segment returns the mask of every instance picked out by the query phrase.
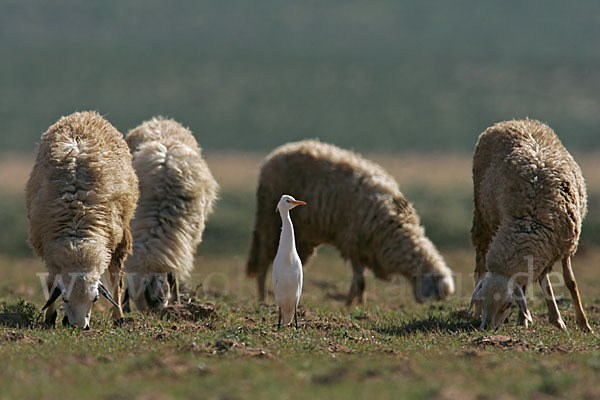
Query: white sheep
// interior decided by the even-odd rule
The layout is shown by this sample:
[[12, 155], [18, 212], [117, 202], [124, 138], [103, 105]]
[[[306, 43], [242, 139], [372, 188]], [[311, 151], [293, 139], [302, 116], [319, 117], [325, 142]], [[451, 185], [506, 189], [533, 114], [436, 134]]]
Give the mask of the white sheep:
[[557, 307], [548, 275], [556, 261], [561, 260], [565, 282], [572, 296], [578, 325], [584, 330], [591, 331], [582, 307], [570, 259], [577, 249], [582, 221], [586, 213], [586, 189], [580, 168], [552, 130], [545, 124], [532, 120], [521, 120], [498, 123], [482, 133], [476, 146], [473, 163], [474, 199], [474, 213], [471, 237], [476, 250], [475, 288], [470, 308], [475, 304], [481, 306], [483, 314], [481, 328], [487, 326], [496, 327], [504, 321], [514, 300], [518, 304], [521, 323], [532, 322], [524, 294], [527, 283], [538, 281], [542, 287], [548, 309], [549, 321], [562, 329], [566, 329]]
[[140, 197], [139, 204], [131, 224], [133, 237], [133, 252], [127, 261], [125, 269], [127, 273], [126, 293], [140, 310], [161, 308], [167, 305], [170, 297], [179, 302], [179, 280], [188, 279], [193, 269], [194, 255], [201, 240], [207, 218], [212, 211], [217, 196], [218, 186], [201, 154], [201, 150], [191, 132], [175, 121], [159, 117], [143, 123], [128, 133], [126, 140], [133, 157], [133, 165], [140, 181]]
[[[36, 161], [26, 186], [26, 203], [29, 222], [29, 241], [36, 254], [43, 259], [49, 274], [47, 281], [50, 296], [44, 307], [46, 311], [45, 320], [47, 324], [54, 325], [57, 314], [54, 302], [61, 294], [64, 302], [65, 316], [62, 323], [85, 328], [89, 328], [92, 305], [102, 293], [116, 306], [113, 313], [115, 318], [123, 317], [120, 307], [121, 271], [122, 263], [131, 248], [130, 220], [133, 215], [138, 197], [138, 182], [131, 164], [131, 156], [122, 135], [108, 122], [95, 112], [77, 112], [61, 119], [44, 133], [38, 149]], [[114, 299], [100, 281], [100, 276], [108, 269], [114, 292]]]
[[364, 268], [371, 268], [378, 278], [387, 279], [391, 274], [398, 273], [406, 277], [411, 283], [415, 300], [442, 299], [454, 292], [454, 283], [451, 272], [433, 244], [425, 235], [414, 208], [402, 195], [395, 180], [378, 165], [352, 152], [314, 140], [308, 140], [287, 144], [276, 149], [262, 163], [256, 195], [257, 204], [254, 230], [246, 270], [248, 275], [257, 277], [259, 301], [264, 301], [266, 273], [276, 253], [281, 223], [273, 208], [282, 194], [287, 193], [306, 202], [311, 206], [297, 210], [294, 219], [297, 248], [302, 264], [305, 266], [319, 244], [330, 244], [336, 247], [344, 258], [351, 261], [354, 274], [347, 300], [349, 305], [356, 297], [360, 302], [364, 302]]

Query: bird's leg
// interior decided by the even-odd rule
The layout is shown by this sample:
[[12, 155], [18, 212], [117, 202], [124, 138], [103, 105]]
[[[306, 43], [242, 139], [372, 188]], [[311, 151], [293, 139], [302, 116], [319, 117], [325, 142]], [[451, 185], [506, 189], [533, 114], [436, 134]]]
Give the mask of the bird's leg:
[[298, 330], [297, 314], [297, 309], [295, 308], [294, 316], [295, 326], [296, 330]]
[[281, 313], [281, 308], [278, 308], [278, 315], [279, 313], [278, 324], [277, 329], [280, 330], [282, 316]]

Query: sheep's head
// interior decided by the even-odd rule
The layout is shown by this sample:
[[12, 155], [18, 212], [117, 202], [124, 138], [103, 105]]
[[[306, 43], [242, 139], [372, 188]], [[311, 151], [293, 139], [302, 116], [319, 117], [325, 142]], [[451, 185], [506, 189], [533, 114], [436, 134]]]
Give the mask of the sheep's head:
[[476, 301], [480, 301], [482, 307], [483, 313], [480, 329], [483, 329], [488, 326], [494, 329], [501, 325], [505, 321], [509, 314], [511, 306], [514, 300], [519, 307], [519, 311], [527, 322], [532, 322], [532, 318], [527, 306], [525, 296], [522, 288], [516, 282], [498, 274], [487, 272], [476, 286], [471, 301], [469, 308], [469, 312]]
[[417, 265], [416, 270], [411, 271], [410, 279], [415, 299], [419, 302], [423, 302], [431, 300], [442, 300], [454, 293], [455, 289], [452, 272], [447, 266], [445, 262], [431, 241], [423, 235], [414, 246], [413, 258], [406, 263], [409, 265]]
[[88, 329], [90, 322], [92, 306], [98, 299], [100, 294], [106, 297], [113, 305], [117, 305], [107, 289], [102, 284], [98, 276], [87, 274], [72, 273], [59, 275], [53, 290], [48, 300], [43, 309], [47, 308], [61, 296], [63, 300], [65, 315], [63, 319], [63, 325], [68, 325]]
[[109, 266], [111, 255], [106, 244], [102, 238], [86, 239], [78, 239], [70, 237], [66, 237], [49, 244], [45, 260], [48, 269], [51, 273], [52, 281], [52, 290], [48, 300], [43, 309], [47, 308], [62, 295], [64, 303], [65, 316], [63, 320], [63, 325], [69, 325], [88, 329], [89, 327], [92, 305], [103, 294], [113, 305], [118, 306], [107, 289], [103, 285], [100, 280], [100, 275]]
[[433, 300], [442, 300], [454, 293], [454, 282], [450, 273], [446, 274], [440, 274], [427, 274], [413, 278], [411, 282], [414, 296], [417, 302], [422, 302]]
[[156, 310], [160, 310], [167, 306], [170, 295], [170, 284], [167, 273], [134, 273], [127, 274], [126, 285], [126, 294], [131, 298], [138, 309], [142, 311], [147, 309]]

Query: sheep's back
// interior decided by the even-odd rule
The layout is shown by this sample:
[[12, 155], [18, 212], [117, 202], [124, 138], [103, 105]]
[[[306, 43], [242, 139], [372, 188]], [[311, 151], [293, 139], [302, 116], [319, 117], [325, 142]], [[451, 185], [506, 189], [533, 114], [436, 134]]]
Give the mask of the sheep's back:
[[[197, 245], [201, 242], [207, 216], [211, 212], [217, 195], [218, 187], [206, 163], [201, 156], [201, 151], [190, 131], [174, 121], [152, 119], [128, 134], [127, 141], [137, 149], [133, 150], [133, 164], [140, 180], [140, 198], [139, 205], [131, 225], [134, 238], [134, 251], [127, 263], [127, 271], [143, 271], [162, 272], [177, 271], [182, 278], [188, 276], [193, 266], [193, 257]], [[148, 125], [161, 124], [163, 130], [158, 131], [159, 135], [142, 135], [143, 142], [130, 140], [132, 136], [140, 138], [138, 133], [146, 130]]]
[[27, 207], [30, 224], [30, 243], [38, 255], [44, 257], [44, 252], [51, 242], [78, 242], [92, 238], [105, 244], [108, 251], [113, 251], [123, 238], [137, 201], [137, 179], [131, 165], [131, 156], [121, 134], [108, 122], [95, 112], [80, 112], [62, 118], [43, 134], [35, 164], [26, 187]]
[[129, 148], [132, 154], [136, 151], [141, 144], [154, 141], [161, 142], [170, 141], [179, 143], [198, 150], [200, 153], [200, 149], [190, 130], [184, 127], [176, 121], [162, 117], [155, 117], [150, 120], [145, 122], [133, 129], [127, 134], [126, 141]]
[[378, 165], [365, 159], [354, 153], [314, 140], [307, 140], [282, 146], [270, 154], [262, 165], [257, 193], [259, 220], [266, 221], [269, 226], [280, 226], [279, 215], [274, 211], [278, 201], [282, 194], [289, 194], [308, 203], [306, 207], [297, 208], [292, 211], [292, 217], [298, 241], [306, 241], [315, 245], [327, 243], [336, 245], [345, 257], [349, 256], [366, 242], [372, 239], [372, 229], [378, 225], [374, 222], [391, 214], [404, 213], [406, 222], [418, 223], [418, 219], [411, 206], [403, 197], [394, 179]]
[[586, 194], [584, 181], [579, 167], [553, 131], [547, 125], [531, 120], [501, 122], [489, 128], [480, 136], [475, 152], [473, 164], [473, 173], [475, 196], [475, 208], [483, 218], [482, 222], [495, 232], [504, 224], [511, 225], [510, 231], [527, 233], [544, 230], [557, 247], [564, 248], [566, 242], [570, 252], [574, 252], [577, 246], [582, 220], [586, 212]]

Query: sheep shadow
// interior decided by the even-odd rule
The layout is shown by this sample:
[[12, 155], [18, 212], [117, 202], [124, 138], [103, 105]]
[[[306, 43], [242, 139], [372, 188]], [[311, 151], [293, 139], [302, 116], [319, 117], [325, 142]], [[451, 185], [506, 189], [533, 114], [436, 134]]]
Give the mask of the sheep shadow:
[[409, 336], [419, 332], [426, 333], [447, 333], [468, 332], [477, 330], [480, 324], [480, 320], [471, 316], [465, 310], [454, 311], [449, 314], [430, 314], [425, 318], [415, 318], [399, 325], [379, 326], [373, 329], [379, 333], [397, 336]]

